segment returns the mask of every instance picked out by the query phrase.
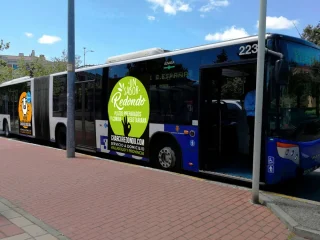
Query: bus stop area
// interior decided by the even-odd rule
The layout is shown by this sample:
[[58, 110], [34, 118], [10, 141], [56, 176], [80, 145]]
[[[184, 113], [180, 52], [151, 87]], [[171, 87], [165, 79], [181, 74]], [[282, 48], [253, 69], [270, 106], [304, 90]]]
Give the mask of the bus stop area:
[[[251, 191], [248, 189], [184, 175], [166, 172], [113, 161], [103, 161], [94, 157], [77, 153], [75, 159], [67, 159], [65, 151], [0, 137], [0, 239], [21, 240], [32, 239], [43, 240], [64, 239], [87, 240], [129, 239], [138, 240], [162, 239], [166, 240], [173, 239], [181, 240], [194, 239], [250, 240], [265, 239], [304, 239], [300, 236], [306, 237], [303, 224], [288, 217], [291, 210], [282, 206], [288, 206], [287, 202], [279, 203], [278, 197], [263, 193], [262, 199], [266, 206], [251, 204]], [[315, 225], [314, 230], [308, 235], [308, 239], [320, 239]], [[294, 204], [300, 211], [311, 206], [300, 206], [297, 201], [291, 200], [290, 204]], [[314, 213], [318, 209], [316, 205], [312, 205]], [[300, 233], [296, 230], [301, 226]]]

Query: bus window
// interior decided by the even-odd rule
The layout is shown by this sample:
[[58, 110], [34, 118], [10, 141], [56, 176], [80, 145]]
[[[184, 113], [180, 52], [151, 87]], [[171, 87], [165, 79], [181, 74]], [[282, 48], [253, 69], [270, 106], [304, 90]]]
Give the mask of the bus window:
[[317, 139], [320, 137], [320, 131], [319, 127], [320, 123], [320, 99], [319, 101], [320, 85], [319, 77], [320, 75], [320, 51], [311, 47], [305, 46], [300, 44], [283, 41], [282, 46], [291, 64], [287, 78], [288, 78], [287, 84], [277, 86], [278, 92], [279, 111], [278, 115], [279, 127], [278, 125], [277, 135], [281, 137], [298, 141], [309, 141]]
[[67, 76], [65, 73], [65, 75], [53, 77], [53, 117], [66, 117], [67, 113]]

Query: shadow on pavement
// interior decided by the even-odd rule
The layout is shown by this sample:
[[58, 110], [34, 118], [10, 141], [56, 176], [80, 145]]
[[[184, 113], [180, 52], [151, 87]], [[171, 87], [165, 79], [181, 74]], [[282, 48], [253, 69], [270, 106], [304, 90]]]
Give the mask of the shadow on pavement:
[[320, 203], [320, 169], [317, 169], [316, 171], [297, 179], [279, 185], [270, 189], [274, 192], [281, 194], [288, 195], [313, 201], [316, 201]]

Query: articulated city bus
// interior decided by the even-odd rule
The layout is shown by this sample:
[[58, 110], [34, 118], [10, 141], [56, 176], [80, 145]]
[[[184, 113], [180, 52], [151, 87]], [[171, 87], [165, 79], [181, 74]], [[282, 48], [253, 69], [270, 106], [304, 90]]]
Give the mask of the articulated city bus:
[[[184, 49], [171, 51], [155, 48], [109, 58], [106, 64], [76, 70], [75, 96], [75, 126], [76, 148], [117, 155], [138, 160], [150, 161], [153, 167], [169, 170], [179, 169], [251, 181], [252, 175], [252, 156], [254, 116], [254, 97], [258, 42], [257, 35], [243, 38]], [[320, 80], [319, 76], [320, 48], [312, 43], [297, 38], [276, 34], [266, 34], [266, 45], [264, 85], [261, 166], [261, 182], [268, 184], [276, 184], [312, 171], [320, 167], [320, 104], [319, 100]], [[0, 127], [6, 135], [17, 134], [56, 143], [62, 149], [66, 149], [67, 105], [67, 71], [46, 76], [33, 78], [26, 77], [9, 81], [0, 85]]]

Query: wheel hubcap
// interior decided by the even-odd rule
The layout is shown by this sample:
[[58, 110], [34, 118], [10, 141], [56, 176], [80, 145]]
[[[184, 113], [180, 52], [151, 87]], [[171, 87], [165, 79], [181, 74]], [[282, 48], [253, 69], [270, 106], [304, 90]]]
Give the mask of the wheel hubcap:
[[163, 168], [168, 168], [172, 165], [173, 161], [173, 157], [170, 150], [168, 148], [164, 148], [161, 150], [160, 151], [158, 155], [158, 159], [160, 164]]

